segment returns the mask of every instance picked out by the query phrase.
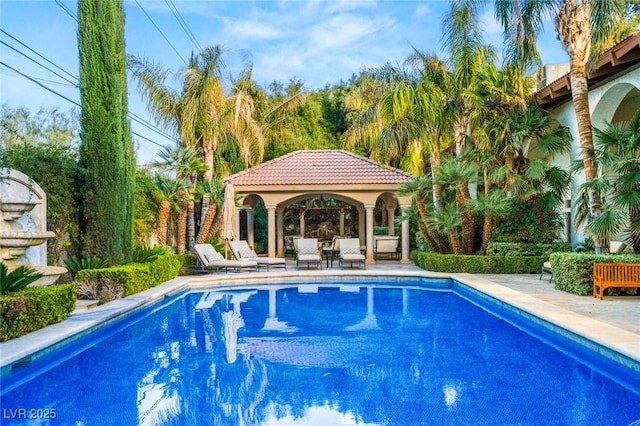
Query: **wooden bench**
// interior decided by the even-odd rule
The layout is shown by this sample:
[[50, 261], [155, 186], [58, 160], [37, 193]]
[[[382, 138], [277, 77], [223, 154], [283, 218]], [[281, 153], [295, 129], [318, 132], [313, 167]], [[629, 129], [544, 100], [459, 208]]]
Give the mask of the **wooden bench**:
[[640, 287], [640, 264], [622, 263], [594, 263], [594, 274], [593, 297], [599, 297], [602, 301], [605, 288], [612, 287]]

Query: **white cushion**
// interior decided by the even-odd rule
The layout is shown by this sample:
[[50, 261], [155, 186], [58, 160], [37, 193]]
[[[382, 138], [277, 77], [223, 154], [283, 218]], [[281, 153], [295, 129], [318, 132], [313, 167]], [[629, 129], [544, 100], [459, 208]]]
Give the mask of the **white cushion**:
[[253, 258], [258, 257], [256, 252], [253, 250], [250, 249], [246, 250], [240, 250], [238, 253], [238, 254], [241, 259], [246, 258]]
[[204, 256], [207, 262], [210, 263], [217, 261], [224, 260], [224, 256], [221, 254], [217, 252], [212, 252], [214, 253], [208, 253], [204, 254]]
[[356, 254], [360, 255], [361, 253], [360, 248], [358, 247], [347, 247], [343, 245], [341, 248], [341, 254], [344, 255]]
[[312, 255], [310, 254], [318, 255], [318, 251], [316, 247], [308, 246], [299, 246], [298, 249], [298, 254], [301, 255]]
[[364, 260], [365, 258], [365, 256], [361, 254], [342, 254], [341, 257], [341, 259], [348, 261]]

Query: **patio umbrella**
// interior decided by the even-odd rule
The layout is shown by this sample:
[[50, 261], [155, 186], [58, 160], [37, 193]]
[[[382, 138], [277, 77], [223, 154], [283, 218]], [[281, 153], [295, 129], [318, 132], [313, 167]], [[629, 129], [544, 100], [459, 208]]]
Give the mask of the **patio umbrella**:
[[225, 191], [223, 205], [223, 223], [220, 236], [225, 242], [225, 258], [227, 257], [228, 245], [229, 240], [233, 240], [235, 237], [234, 223], [236, 214], [235, 197], [235, 192], [232, 184], [227, 183], [225, 187]]

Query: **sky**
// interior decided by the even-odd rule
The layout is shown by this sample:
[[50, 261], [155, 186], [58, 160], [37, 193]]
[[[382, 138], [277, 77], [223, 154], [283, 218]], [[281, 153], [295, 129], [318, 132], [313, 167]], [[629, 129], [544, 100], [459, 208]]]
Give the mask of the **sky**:
[[[446, 59], [446, 53], [442, 49], [442, 22], [450, 4], [443, 0], [281, 0], [277, 1], [159, 0], [124, 0], [126, 53], [152, 60], [175, 74], [184, 67], [191, 54], [206, 46], [219, 45], [223, 47], [227, 74], [235, 76], [246, 61], [252, 64], [254, 79], [263, 87], [274, 81], [300, 80], [310, 90], [345, 81], [363, 69], [387, 64], [400, 64], [416, 49]], [[41, 108], [57, 107], [66, 111], [80, 102], [77, 85], [78, 65], [77, 34], [77, 2], [62, 0], [0, 0], [0, 102], [12, 108], [25, 107], [34, 113]], [[172, 144], [171, 139], [149, 128], [156, 125], [136, 87], [136, 82], [130, 79], [128, 84], [130, 109], [139, 165], [155, 160], [161, 146]], [[538, 44], [544, 64], [568, 62], [551, 24], [547, 22], [549, 30], [539, 35]], [[482, 14], [481, 22], [486, 41], [500, 50], [503, 32], [493, 17], [493, 9], [490, 4]], [[36, 84], [29, 77], [46, 87]]]

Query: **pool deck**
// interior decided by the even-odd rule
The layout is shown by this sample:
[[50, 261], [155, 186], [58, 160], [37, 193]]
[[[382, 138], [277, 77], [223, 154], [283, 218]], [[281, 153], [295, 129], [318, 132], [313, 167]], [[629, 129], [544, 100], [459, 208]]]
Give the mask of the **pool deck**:
[[404, 276], [451, 277], [469, 287], [499, 301], [522, 310], [537, 321], [548, 323], [568, 334], [580, 336], [580, 343], [590, 345], [597, 351], [626, 365], [640, 373], [640, 297], [605, 297], [603, 301], [589, 296], [577, 296], [555, 289], [547, 274], [541, 281], [538, 274], [506, 275], [482, 275], [434, 273], [425, 271], [412, 264], [402, 264], [397, 261], [377, 261], [375, 265], [367, 265], [366, 270], [333, 267], [320, 270], [302, 268], [298, 270], [293, 260], [287, 259], [287, 271], [276, 269], [266, 272], [215, 273], [180, 277], [138, 294], [90, 309], [80, 308], [64, 321], [29, 334], [0, 344], [0, 366], [3, 372], [17, 362], [68, 337], [110, 320], [132, 309], [186, 288], [199, 288], [223, 286], [238, 286], [262, 283], [277, 284], [293, 279], [318, 279], [345, 276]]

